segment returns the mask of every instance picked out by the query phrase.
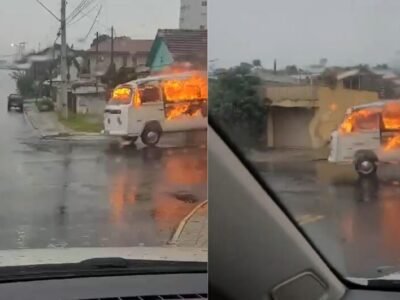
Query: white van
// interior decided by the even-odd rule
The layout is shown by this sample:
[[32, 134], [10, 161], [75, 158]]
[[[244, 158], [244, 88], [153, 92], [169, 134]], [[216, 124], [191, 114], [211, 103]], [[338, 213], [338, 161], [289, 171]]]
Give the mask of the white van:
[[332, 133], [330, 144], [330, 154], [328, 161], [334, 163], [353, 163], [357, 172], [361, 176], [370, 176], [375, 174], [379, 163], [400, 163], [400, 100], [383, 100], [373, 103], [352, 107], [347, 110], [344, 120], [338, 129]]
[[104, 120], [104, 133], [113, 136], [118, 136], [128, 141], [135, 142], [139, 136], [143, 143], [149, 146], [153, 146], [158, 143], [163, 132], [173, 132], [206, 129], [207, 125], [208, 83], [206, 74], [202, 72], [188, 72], [179, 74], [163, 75], [144, 78], [133, 81], [117, 86], [114, 90], [112, 96], [105, 109]]

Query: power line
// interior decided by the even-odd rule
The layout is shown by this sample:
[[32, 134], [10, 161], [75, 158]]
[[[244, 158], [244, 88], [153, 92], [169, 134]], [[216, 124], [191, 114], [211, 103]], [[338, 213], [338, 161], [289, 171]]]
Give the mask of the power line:
[[75, 13], [68, 21], [69, 22], [73, 21], [75, 18], [79, 16], [79, 14], [83, 13], [85, 9], [86, 9], [92, 5], [97, 0], [85, 0], [87, 1], [83, 0], [85, 1], [83, 4]]
[[87, 39], [91, 32], [97, 20], [97, 19], [101, 12], [102, 8], [102, 6], [100, 6], [99, 10], [89, 30], [85, 38], [83, 39], [85, 40]]
[[[108, 30], [112, 27], [110, 26], [109, 26], [103, 23], [98, 20], [94, 21], [99, 25], [103, 26], [105, 30], [106, 29]], [[82, 15], [87, 18], [91, 20], [93, 20], [93, 17], [88, 14], [90, 13], [82, 12], [81, 13]], [[74, 25], [77, 21], [73, 23]], [[71, 23], [70, 25], [72, 25]]]
[[84, 3], [88, 1], [89, 0], [81, 0], [81, 1], [78, 5], [78, 6], [73, 9], [73, 10], [67, 18], [68, 21], [71, 17], [72, 19], [73, 14], [74, 16], [76, 12], [81, 8]]
[[39, 0], [34, 0], [39, 4], [48, 12], [53, 16], [56, 20], [61, 21], [54, 13]]
[[[71, 26], [77, 23], [81, 20], [86, 16], [87, 16], [94, 11], [99, 7], [99, 4], [98, 4], [94, 6], [88, 11], [86, 13], [85, 11], [81, 11], [81, 16], [77, 19], [74, 21], [72, 20], [67, 24]], [[72, 23], [70, 22], [73, 21]]]

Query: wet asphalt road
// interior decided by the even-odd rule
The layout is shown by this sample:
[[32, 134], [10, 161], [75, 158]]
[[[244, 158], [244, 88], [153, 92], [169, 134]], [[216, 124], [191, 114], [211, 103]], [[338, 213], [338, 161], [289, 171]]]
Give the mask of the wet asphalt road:
[[400, 270], [400, 168], [396, 166], [384, 166], [379, 169], [377, 178], [359, 180], [351, 166], [334, 166], [325, 161], [313, 162], [269, 163], [257, 166], [268, 184], [320, 250], [338, 271], [346, 276], [355, 277], [375, 277], [384, 275]]
[[166, 243], [181, 219], [199, 202], [206, 199], [207, 191], [207, 161], [206, 149], [194, 148], [132, 149], [123, 151], [111, 149], [107, 143], [73, 143], [65, 141], [48, 141], [40, 140], [22, 114], [16, 112], [6, 113], [6, 96], [14, 90], [14, 84], [5, 71], [0, 71], [0, 126], [2, 130], [0, 136], [0, 249], [71, 247], [113, 247], [136, 246], [158, 246]]

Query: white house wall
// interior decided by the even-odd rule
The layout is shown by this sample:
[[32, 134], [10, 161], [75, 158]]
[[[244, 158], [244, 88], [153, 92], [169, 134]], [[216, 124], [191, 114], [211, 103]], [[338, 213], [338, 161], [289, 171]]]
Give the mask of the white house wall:
[[77, 95], [77, 113], [82, 114], [90, 114], [94, 115], [103, 116], [104, 110], [106, 105], [105, 96], [101, 96], [94, 94], [85, 94], [81, 95]]
[[207, 0], [181, 0], [180, 23], [180, 29], [192, 29], [190, 30], [199, 29], [207, 29]]

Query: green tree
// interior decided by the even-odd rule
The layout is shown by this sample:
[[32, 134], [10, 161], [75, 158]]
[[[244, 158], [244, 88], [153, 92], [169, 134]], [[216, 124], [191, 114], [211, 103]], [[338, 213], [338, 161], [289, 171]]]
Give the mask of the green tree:
[[137, 76], [136, 69], [132, 67], [121, 67], [118, 71], [115, 78], [115, 82], [112, 84], [115, 86], [137, 79]]
[[289, 75], [296, 75], [300, 72], [299, 71], [296, 65], [290, 65], [286, 66], [286, 73]]
[[94, 47], [97, 43], [101, 43], [107, 40], [111, 39], [111, 37], [110, 36], [106, 34], [101, 34], [103, 35], [99, 35], [98, 39], [96, 38], [94, 38], [90, 46], [90, 47]]
[[384, 63], [385, 64], [377, 64], [375, 67], [375, 69], [386, 70], [390, 69], [389, 68], [388, 65]]
[[19, 71], [15, 71], [10, 74], [11, 78], [13, 78], [16, 82], [17, 89], [20, 94], [24, 97], [34, 97], [35, 95], [35, 86], [33, 76], [26, 72]]
[[210, 114], [216, 121], [228, 134], [235, 143], [245, 149], [251, 147], [257, 146], [257, 143], [264, 132], [266, 127], [267, 106], [264, 100], [257, 91], [261, 83], [260, 79], [252, 75], [248, 64], [242, 63], [241, 65], [227, 70], [216, 77], [218, 78], [210, 79], [210, 91], [209, 95], [210, 107]]
[[262, 67], [262, 64], [260, 59], [254, 59], [252, 63], [254, 65], [252, 66], [258, 67]]

